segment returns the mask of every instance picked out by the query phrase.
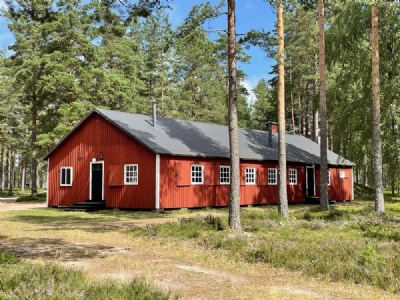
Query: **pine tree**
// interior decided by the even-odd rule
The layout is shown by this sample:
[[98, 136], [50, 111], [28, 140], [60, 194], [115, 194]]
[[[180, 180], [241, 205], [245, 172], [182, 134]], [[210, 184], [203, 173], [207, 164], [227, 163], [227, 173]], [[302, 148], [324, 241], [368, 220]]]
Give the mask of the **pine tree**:
[[379, 88], [380, 90], [379, 81], [379, 44], [378, 39], [379, 35], [378, 22], [378, 5], [371, 5], [372, 23], [372, 34], [371, 38], [372, 54], [372, 95], [373, 129], [373, 157], [375, 192], [375, 211], [378, 213], [384, 213], [384, 207], [383, 184], [382, 179], [382, 167], [380, 125], [380, 107]]
[[319, 22], [319, 58], [320, 80], [320, 129], [321, 127], [320, 136], [320, 170], [321, 174], [320, 193], [320, 202], [321, 208], [325, 210], [329, 210], [328, 187], [328, 176], [327, 147], [327, 130], [326, 107], [326, 90], [325, 67], [325, 48], [324, 25], [325, 27], [324, 18], [324, 0], [318, 0]]
[[150, 105], [140, 96], [145, 87], [143, 82], [140, 78], [141, 64], [142, 59], [139, 51], [139, 45], [133, 40], [127, 38], [127, 29], [130, 18], [125, 17], [122, 13], [116, 13], [123, 8], [121, 3], [117, 1], [103, 2], [93, 1], [84, 7], [90, 17], [90, 26], [88, 31], [91, 41], [97, 44], [96, 55], [91, 63], [92, 71], [91, 85], [88, 91], [92, 98], [91, 102], [97, 105], [120, 110], [138, 113], [143, 113]]
[[279, 156], [278, 160], [279, 168], [279, 178], [278, 182], [279, 186], [279, 205], [278, 209], [282, 217], [288, 217], [288, 205], [286, 183], [286, 144], [285, 133], [286, 135], [286, 121], [285, 104], [284, 73], [284, 34], [283, 9], [282, 0], [278, 0], [277, 5], [277, 20], [278, 42], [278, 125], [278, 144]]
[[218, 15], [218, 6], [214, 7], [208, 4], [195, 5], [188, 17], [182, 25], [178, 26], [176, 36], [175, 62], [173, 67], [175, 71], [176, 93], [175, 98], [180, 100], [175, 102], [173, 107], [174, 117], [213, 123], [224, 124], [225, 120], [226, 84], [224, 76], [226, 72], [224, 67], [220, 62], [219, 44], [207, 38], [207, 33], [201, 25], [208, 19]]
[[38, 119], [39, 111], [44, 108], [44, 102], [43, 79], [46, 74], [48, 47], [53, 33], [51, 24], [56, 18], [56, 13], [53, 11], [52, 4], [45, 0], [33, 1], [16, 0], [18, 1], [7, 3], [8, 7], [4, 14], [10, 21], [9, 28], [14, 34], [16, 41], [10, 48], [14, 52], [8, 61], [7, 67], [15, 78], [14, 87], [22, 90], [20, 102], [30, 107], [31, 121], [31, 146], [30, 150], [31, 158], [31, 194], [36, 196], [37, 190], [38, 156], [37, 136], [38, 134]]
[[131, 24], [130, 38], [138, 40], [140, 47], [140, 51], [142, 54], [144, 67], [141, 74], [142, 79], [146, 87], [142, 92], [145, 99], [155, 99], [157, 102], [158, 115], [171, 117], [173, 115], [170, 111], [173, 106], [173, 95], [175, 84], [171, 79], [173, 76], [173, 71], [171, 67], [173, 63], [173, 31], [169, 22], [167, 13], [162, 10], [157, 10], [156, 12], [140, 22]]
[[276, 98], [273, 94], [272, 95], [273, 91], [269, 86], [265, 79], [261, 79], [257, 84], [253, 90], [256, 97], [254, 102], [252, 106], [251, 117], [251, 127], [255, 129], [265, 130], [266, 122], [269, 121], [275, 121], [277, 114], [277, 107]]
[[236, 37], [235, 0], [228, 0], [228, 65], [229, 87], [229, 132], [230, 154], [230, 176], [231, 180], [230, 189], [229, 214], [229, 227], [237, 232], [241, 232], [240, 205], [240, 169], [239, 148], [238, 131], [237, 108], [237, 90], [236, 51]]

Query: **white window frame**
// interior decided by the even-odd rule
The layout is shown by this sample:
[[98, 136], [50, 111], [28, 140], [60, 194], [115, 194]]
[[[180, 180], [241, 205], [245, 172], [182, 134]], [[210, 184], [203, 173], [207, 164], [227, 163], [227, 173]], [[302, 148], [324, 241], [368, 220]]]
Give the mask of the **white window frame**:
[[329, 186], [331, 181], [330, 178], [330, 172], [328, 169], [327, 174], [328, 175], [327, 182], [328, 187]]
[[204, 184], [204, 166], [199, 164], [192, 164], [191, 167], [191, 184], [194, 185], [200, 185]]
[[245, 170], [245, 181], [246, 185], [255, 185], [256, 183], [256, 168], [252, 167], [246, 167]]
[[230, 166], [222, 166], [221, 164], [220, 169], [220, 184], [223, 185], [229, 185], [230, 183]]
[[346, 176], [345, 171], [341, 170], [343, 171], [339, 171], [339, 178], [346, 178]]
[[289, 185], [297, 185], [297, 169], [291, 168], [289, 168]]
[[[73, 180], [73, 168], [71, 167], [61, 167], [60, 170], [60, 186], [72, 186]], [[68, 180], [67, 173], [65, 173], [65, 181], [63, 184], [63, 172], [67, 172], [69, 169], [70, 174], [69, 183]]]
[[268, 185], [277, 185], [277, 168], [268, 168]]
[[[138, 185], [138, 164], [124, 164], [124, 185]], [[131, 170], [127, 168], [132, 168], [130, 167], [134, 168]], [[131, 178], [132, 180], [132, 181], [130, 180]], [[128, 174], [129, 171], [129, 176]]]

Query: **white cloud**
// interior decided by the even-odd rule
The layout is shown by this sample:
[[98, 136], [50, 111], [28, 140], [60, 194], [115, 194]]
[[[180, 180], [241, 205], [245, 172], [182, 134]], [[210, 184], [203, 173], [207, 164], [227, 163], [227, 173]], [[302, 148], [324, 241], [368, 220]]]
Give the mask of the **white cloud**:
[[249, 94], [248, 98], [247, 96], [247, 101], [248, 105], [252, 105], [256, 99], [256, 97], [253, 91], [254, 88], [261, 79], [264, 79], [269, 80], [266, 78], [270, 77], [267, 75], [255, 75], [248, 78], [241, 82], [242, 84], [247, 90]]

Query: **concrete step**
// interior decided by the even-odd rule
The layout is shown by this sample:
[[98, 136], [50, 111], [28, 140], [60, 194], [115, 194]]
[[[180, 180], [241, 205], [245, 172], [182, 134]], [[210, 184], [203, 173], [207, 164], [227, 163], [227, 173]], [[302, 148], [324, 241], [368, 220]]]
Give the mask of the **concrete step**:
[[73, 203], [73, 205], [69, 207], [64, 208], [64, 211], [86, 211], [84, 212], [95, 211], [105, 209], [106, 209], [106, 205], [105, 201], [87, 201], [83, 202], [79, 202]]

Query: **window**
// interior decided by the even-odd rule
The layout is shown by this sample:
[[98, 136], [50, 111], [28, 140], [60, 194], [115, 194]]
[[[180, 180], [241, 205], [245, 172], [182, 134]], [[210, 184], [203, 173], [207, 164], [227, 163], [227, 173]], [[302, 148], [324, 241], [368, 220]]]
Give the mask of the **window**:
[[327, 184], [330, 185], [330, 171], [327, 171], [327, 176], [328, 176], [327, 180]]
[[277, 169], [275, 168], [269, 168], [268, 171], [268, 184], [271, 185], [276, 185], [277, 183]]
[[192, 165], [191, 168], [191, 183], [194, 184], [203, 184], [203, 166], [201, 165]]
[[339, 174], [339, 178], [345, 178], [346, 177], [345, 172], [346, 171], [340, 171]]
[[72, 186], [72, 167], [62, 167], [60, 171], [60, 186]]
[[255, 168], [246, 168], [245, 171], [245, 180], [246, 184], [255, 184], [255, 180], [256, 174]]
[[124, 165], [124, 184], [127, 185], [137, 185], [138, 183], [138, 165], [136, 164], [131, 164], [127, 165]]
[[297, 169], [289, 169], [289, 185], [297, 185]]
[[220, 184], [230, 184], [230, 166], [220, 166]]

